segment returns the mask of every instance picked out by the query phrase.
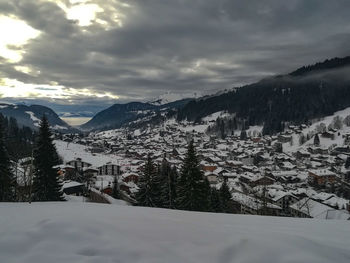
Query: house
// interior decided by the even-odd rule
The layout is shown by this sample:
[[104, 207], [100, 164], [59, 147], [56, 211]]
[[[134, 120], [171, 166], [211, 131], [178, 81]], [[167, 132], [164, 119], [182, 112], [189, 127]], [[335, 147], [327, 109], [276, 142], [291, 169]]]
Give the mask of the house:
[[110, 162], [106, 163], [106, 164], [99, 167], [98, 166], [99, 173], [97, 174], [102, 175], [119, 175], [121, 174], [120, 167], [119, 165], [114, 164]]
[[243, 182], [250, 185], [252, 187], [254, 187], [258, 185], [270, 185], [274, 183], [276, 181], [272, 178], [264, 175], [259, 174], [247, 173], [243, 173], [245, 174], [241, 174], [239, 179]]
[[313, 183], [319, 185], [324, 185], [327, 183], [334, 183], [336, 180], [336, 174], [326, 169], [318, 169], [316, 170], [309, 170], [309, 172], [308, 179], [310, 183]]
[[211, 164], [207, 162], [202, 161], [200, 164], [201, 167], [204, 172], [208, 172], [206, 171], [213, 172], [216, 168], [217, 170], [217, 165], [215, 164]]
[[270, 215], [279, 216], [282, 210], [279, 206], [272, 204], [268, 202], [264, 204], [262, 201], [256, 198], [242, 193], [241, 193], [236, 192], [232, 193], [232, 199], [234, 203], [240, 207], [240, 212], [244, 214], [263, 215]]
[[65, 194], [70, 195], [74, 195], [79, 196], [83, 194], [85, 190], [85, 188], [83, 184], [78, 182], [72, 181], [65, 181], [63, 184], [62, 189]]
[[206, 177], [210, 184], [216, 184], [218, 181], [218, 174], [213, 172], [208, 171], [206, 172], [205, 172], [204, 176]]
[[289, 209], [290, 205], [298, 201], [298, 198], [292, 194], [287, 192], [283, 190], [275, 189], [268, 189], [267, 194], [268, 199], [272, 202], [271, 203], [281, 207], [284, 216], [285, 215], [289, 215], [290, 213]]
[[348, 211], [344, 210], [337, 210], [307, 197], [306, 197], [295, 203], [290, 206], [291, 215], [295, 217], [311, 218], [324, 219], [339, 219], [348, 220], [350, 219], [350, 215]]
[[127, 183], [132, 182], [136, 184], [137, 184], [139, 179], [139, 175], [136, 173], [128, 172], [130, 173], [124, 173], [122, 176], [122, 181]]
[[334, 140], [334, 138], [335, 136], [333, 131], [324, 131], [321, 135], [321, 137], [330, 139]]
[[77, 170], [82, 171], [84, 167], [89, 167], [93, 164], [86, 162], [82, 161], [82, 159], [81, 158], [77, 158], [68, 162], [66, 162], [66, 164], [71, 166], [75, 168]]

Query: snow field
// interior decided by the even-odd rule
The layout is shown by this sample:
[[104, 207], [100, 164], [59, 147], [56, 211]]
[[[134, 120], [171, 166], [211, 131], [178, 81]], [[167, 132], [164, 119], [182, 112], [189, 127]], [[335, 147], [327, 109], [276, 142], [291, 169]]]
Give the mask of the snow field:
[[178, 211], [173, 210], [87, 203], [63, 202], [65, 203], [4, 203], [0, 204], [0, 262], [13, 263], [99, 262], [108, 263], [123, 262], [138, 263], [190, 263], [199, 262], [203, 263], [252, 262], [270, 263], [275, 262], [350, 262], [350, 248], [349, 244], [350, 230], [348, 221], [334, 221], [220, 214]]

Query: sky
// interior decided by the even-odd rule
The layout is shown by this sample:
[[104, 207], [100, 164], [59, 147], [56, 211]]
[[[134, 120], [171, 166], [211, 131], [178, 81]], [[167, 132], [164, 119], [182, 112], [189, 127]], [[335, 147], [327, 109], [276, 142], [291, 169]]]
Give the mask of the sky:
[[254, 82], [266, 77], [290, 72], [301, 66], [315, 63], [330, 58], [350, 55], [350, 0], [344, 0], [239, 0], [103, 0], [0, 0], [0, 102], [39, 104], [49, 106], [60, 113], [73, 112], [88, 116], [113, 104], [134, 101], [146, 101], [168, 92], [176, 94], [208, 94]]

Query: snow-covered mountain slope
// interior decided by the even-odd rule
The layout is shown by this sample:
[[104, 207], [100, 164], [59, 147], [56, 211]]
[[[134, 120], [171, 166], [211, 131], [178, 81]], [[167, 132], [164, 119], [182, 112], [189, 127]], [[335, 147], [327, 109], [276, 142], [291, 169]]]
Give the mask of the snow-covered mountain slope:
[[189, 98], [193, 99], [198, 98], [202, 96], [200, 93], [185, 93], [187, 94], [181, 93], [174, 93], [168, 92], [164, 94], [163, 94], [156, 98], [150, 100], [150, 101], [147, 102], [154, 105], [164, 105], [173, 102], [185, 99], [189, 99]]
[[[300, 133], [292, 133], [292, 143], [284, 143], [283, 146], [284, 151], [289, 152], [295, 152], [300, 149], [305, 149], [310, 146], [314, 145], [314, 136], [317, 132], [319, 135], [320, 143], [319, 147], [327, 149], [331, 147], [341, 147], [345, 145], [345, 138], [350, 132], [350, 108], [343, 109], [345, 110], [338, 111], [333, 114], [317, 120], [313, 121], [312, 125], [306, 126], [302, 129]], [[300, 144], [300, 137], [302, 133], [305, 138], [308, 136], [310, 140], [306, 140], [301, 146]], [[328, 131], [333, 136], [329, 137], [325, 137], [320, 134], [324, 131]], [[335, 132], [330, 131], [328, 130], [336, 127]], [[335, 125], [336, 120], [340, 120], [336, 123]], [[346, 119], [349, 120], [347, 123]]]
[[108, 262], [133, 263], [137, 262], [148, 263], [199, 263], [256, 262], [263, 263], [280, 262], [318, 262], [349, 262], [350, 256], [349, 240], [350, 230], [346, 221], [301, 219], [191, 212], [161, 209], [87, 203], [66, 202], [62, 203], [19, 203], [0, 203], [0, 262], [9, 263], [39, 263], [86, 262], [93, 263]]
[[53, 110], [47, 107], [39, 105], [29, 105], [31, 106], [21, 104], [17, 105], [11, 104], [0, 103], [0, 113], [7, 117], [12, 117], [16, 119], [19, 125], [29, 127], [33, 129], [37, 129], [39, 127], [40, 121], [43, 115], [46, 115], [52, 128], [52, 129], [64, 132], [77, 131], [71, 127], [66, 123], [62, 120], [59, 117]]

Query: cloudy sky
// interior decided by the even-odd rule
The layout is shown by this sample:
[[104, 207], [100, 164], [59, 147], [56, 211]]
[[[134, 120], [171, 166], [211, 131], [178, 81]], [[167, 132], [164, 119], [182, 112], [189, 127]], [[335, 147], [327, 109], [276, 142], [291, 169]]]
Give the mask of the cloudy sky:
[[112, 104], [138, 100], [143, 101], [159, 96], [166, 92], [190, 94], [196, 93], [205, 94], [249, 83], [271, 75], [290, 72], [300, 66], [314, 63], [328, 58], [350, 55], [350, 0], [344, 0], [248, 0], [104, 0], [0, 0], [0, 101], [39, 103], [53, 107], [57, 112], [72, 111], [90, 111], [95, 112]]

